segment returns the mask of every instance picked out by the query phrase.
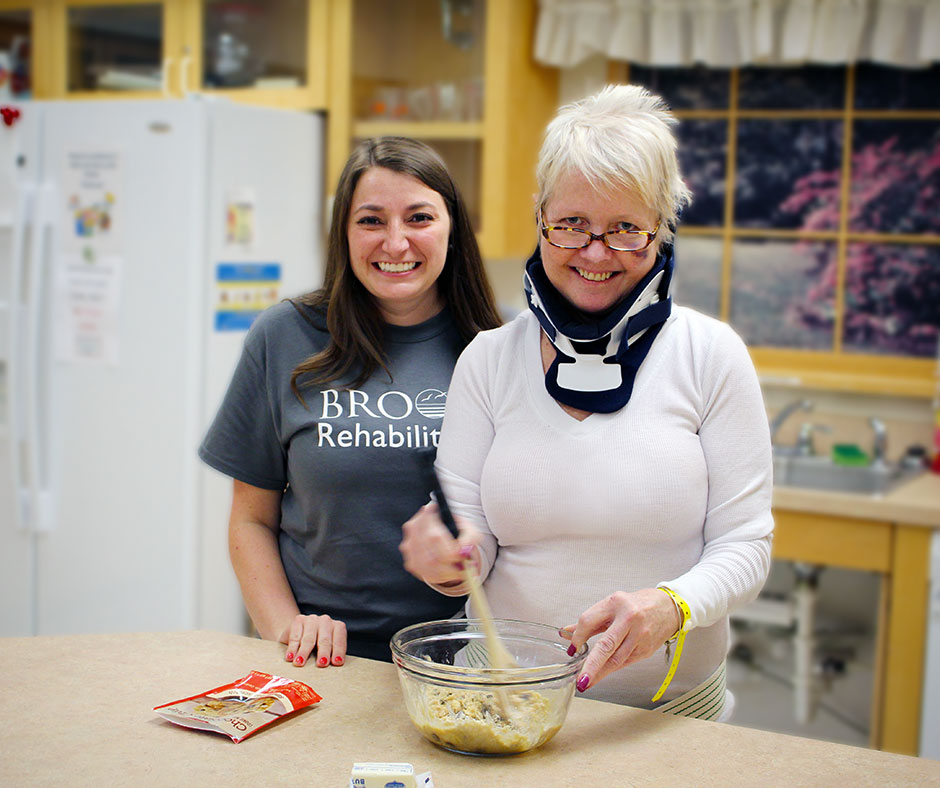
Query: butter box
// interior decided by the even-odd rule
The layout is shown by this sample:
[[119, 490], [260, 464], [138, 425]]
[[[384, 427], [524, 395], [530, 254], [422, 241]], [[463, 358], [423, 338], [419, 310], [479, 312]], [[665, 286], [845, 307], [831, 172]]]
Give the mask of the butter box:
[[416, 788], [413, 765], [407, 763], [354, 763], [350, 779], [350, 788]]

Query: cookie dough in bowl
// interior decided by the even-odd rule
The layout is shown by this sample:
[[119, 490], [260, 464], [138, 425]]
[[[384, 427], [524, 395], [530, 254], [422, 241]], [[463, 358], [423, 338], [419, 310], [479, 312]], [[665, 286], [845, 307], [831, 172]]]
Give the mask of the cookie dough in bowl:
[[574, 684], [588, 652], [586, 646], [570, 658], [567, 654], [568, 642], [559, 636], [556, 628], [534, 623], [503, 620], [495, 621], [500, 638], [520, 667], [497, 669], [488, 667], [484, 632], [478, 620], [445, 620], [416, 625], [395, 633], [391, 645], [410, 719], [416, 728], [430, 741], [443, 748], [462, 753], [484, 755], [506, 755], [528, 751], [544, 744], [561, 730], [574, 689]]

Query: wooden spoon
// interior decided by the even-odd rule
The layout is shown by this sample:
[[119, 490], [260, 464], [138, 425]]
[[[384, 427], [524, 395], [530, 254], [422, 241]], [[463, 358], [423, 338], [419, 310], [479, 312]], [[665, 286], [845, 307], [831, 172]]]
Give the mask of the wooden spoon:
[[[497, 633], [490, 607], [478, 575], [468, 562], [464, 564], [463, 575], [475, 613], [481, 621], [487, 647], [489, 666], [498, 669], [506, 669], [520, 667], [502, 642]], [[435, 499], [439, 507], [441, 520], [456, 539], [459, 535], [459, 531], [439, 481], [434, 465], [434, 454], [429, 451], [422, 452], [428, 479]], [[495, 694], [501, 717], [508, 720], [512, 702], [507, 692], [496, 688]]]
[[463, 572], [464, 579], [469, 589], [469, 594], [474, 610], [481, 621], [487, 646], [488, 657], [491, 667], [499, 669], [517, 668], [519, 665], [498, 636], [495, 625], [487, 599], [478, 575], [469, 564], [465, 564]]

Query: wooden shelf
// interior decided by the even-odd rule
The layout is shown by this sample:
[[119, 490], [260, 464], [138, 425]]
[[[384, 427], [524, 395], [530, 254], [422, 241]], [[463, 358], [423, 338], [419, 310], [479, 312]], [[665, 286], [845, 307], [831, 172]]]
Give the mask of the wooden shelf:
[[359, 138], [392, 135], [411, 137], [421, 139], [474, 140], [483, 141], [484, 129], [482, 122], [411, 121], [379, 120], [355, 121], [353, 127], [353, 136]]
[[199, 93], [209, 96], [227, 98], [235, 102], [275, 108], [323, 110], [327, 108], [315, 98], [309, 87], [302, 86], [278, 88], [255, 88], [251, 87], [235, 88], [202, 88]]
[[762, 384], [785, 387], [819, 389], [842, 392], [852, 392], [928, 399], [934, 396], [937, 385], [937, 362], [932, 359], [914, 359], [890, 356], [805, 351], [751, 347], [750, 351]]

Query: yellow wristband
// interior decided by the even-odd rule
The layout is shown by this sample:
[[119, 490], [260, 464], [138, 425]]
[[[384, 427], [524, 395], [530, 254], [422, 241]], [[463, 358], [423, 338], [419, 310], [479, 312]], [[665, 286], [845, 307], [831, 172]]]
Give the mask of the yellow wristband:
[[680, 626], [676, 633], [667, 640], [667, 644], [675, 642], [675, 651], [665, 679], [652, 699], [652, 703], [659, 700], [673, 679], [680, 660], [686, 634], [691, 628], [691, 613], [688, 603], [680, 596], [669, 588], [664, 586], [658, 588], [670, 597], [676, 605], [680, 613]]

